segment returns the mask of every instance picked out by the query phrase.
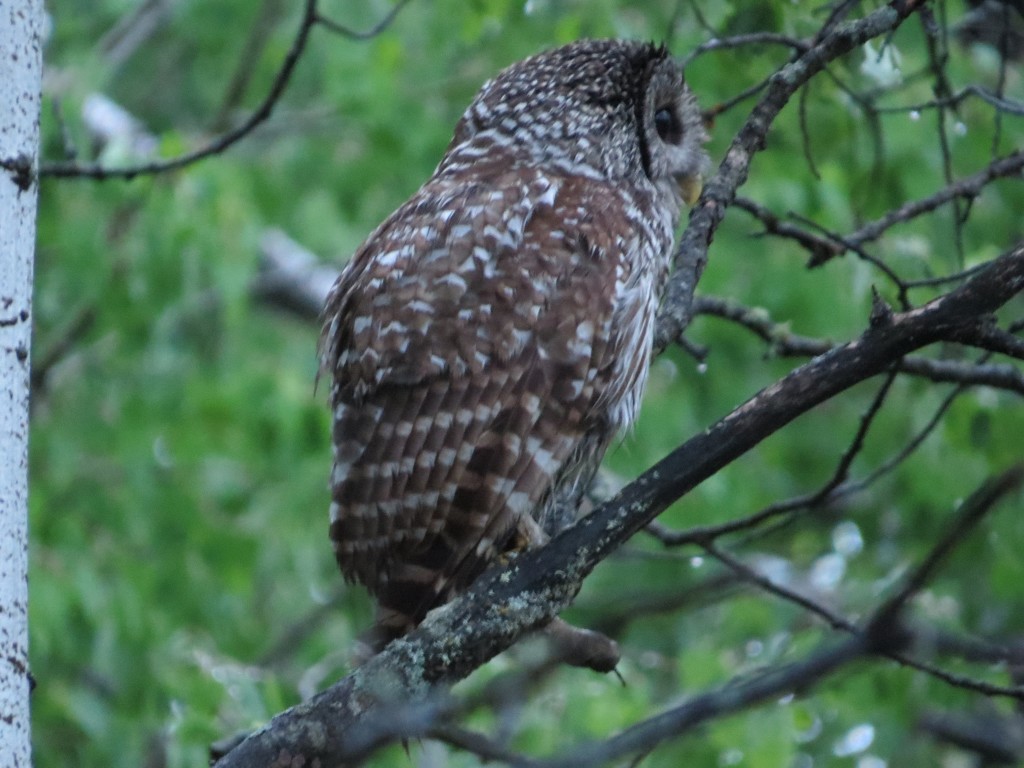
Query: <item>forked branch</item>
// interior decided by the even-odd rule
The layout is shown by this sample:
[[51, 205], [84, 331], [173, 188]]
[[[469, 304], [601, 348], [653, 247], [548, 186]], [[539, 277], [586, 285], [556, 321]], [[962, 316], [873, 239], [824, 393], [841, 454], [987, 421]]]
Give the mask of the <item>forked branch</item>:
[[810, 361], [761, 392], [707, 430], [687, 441], [604, 505], [540, 549], [522, 554], [510, 566], [486, 572], [467, 593], [432, 613], [416, 631], [390, 645], [350, 675], [316, 697], [281, 714], [218, 762], [219, 767], [275, 765], [282, 755], [333, 764], [350, 757], [362, 723], [387, 707], [414, 699], [430, 700], [436, 693], [464, 677], [525, 634], [547, 623], [569, 604], [595, 566], [689, 490], [816, 405], [889, 368], [907, 354], [932, 343], [965, 337], [971, 329], [983, 328], [992, 313], [1024, 289], [1024, 246], [1022, 242], [972, 277], [965, 284], [922, 307], [903, 313], [894, 313], [856, 339]]

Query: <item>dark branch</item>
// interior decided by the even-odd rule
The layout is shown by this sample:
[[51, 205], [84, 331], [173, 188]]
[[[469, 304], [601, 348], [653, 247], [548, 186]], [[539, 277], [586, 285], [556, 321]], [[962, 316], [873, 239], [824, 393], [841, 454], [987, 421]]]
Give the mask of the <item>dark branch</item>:
[[447, 686], [463, 678], [526, 633], [547, 623], [570, 603], [586, 577], [595, 566], [682, 495], [803, 413], [859, 382], [881, 373], [906, 354], [926, 345], [949, 338], [983, 322], [984, 318], [1024, 288], [1024, 248], [1023, 244], [999, 258], [959, 288], [918, 309], [893, 315], [887, 324], [870, 328], [859, 338], [805, 364], [666, 457], [617, 496], [539, 549], [521, 554], [509, 567], [487, 571], [464, 596], [433, 612], [416, 631], [390, 645], [349, 676], [311, 700], [277, 716], [269, 726], [249, 738], [219, 762], [220, 767], [270, 765], [282, 751], [307, 759], [336, 760], [347, 755], [352, 725], [379, 708], [414, 699], [429, 698], [438, 686]]
[[1024, 150], [1019, 150], [1001, 158], [995, 160], [982, 170], [961, 180], [951, 183], [934, 194], [920, 200], [910, 201], [848, 235], [844, 238], [845, 242], [858, 246], [876, 239], [895, 224], [904, 222], [935, 209], [946, 203], [959, 198], [971, 199], [979, 194], [985, 186], [996, 179], [1020, 174], [1024, 166]]
[[640, 723], [604, 742], [577, 749], [562, 758], [542, 761], [532, 761], [516, 764], [548, 768], [581, 768], [585, 766], [601, 765], [629, 755], [648, 752], [659, 743], [688, 731], [709, 720], [740, 711], [756, 703], [807, 689], [844, 666], [868, 653], [870, 645], [866, 636], [856, 635], [827, 646], [796, 662], [772, 668], [692, 698], [680, 705]]
[[284, 91], [307, 44], [311, 30], [316, 20], [316, 0], [306, 0], [302, 20], [291, 46], [264, 100], [244, 122], [198, 149], [174, 158], [142, 164], [125, 168], [108, 168], [99, 164], [83, 165], [74, 162], [42, 165], [40, 169], [40, 176], [62, 178], [85, 178], [95, 180], [117, 178], [129, 180], [140, 175], [158, 174], [176, 170], [221, 153], [248, 135], [269, 117]]
[[[817, 651], [799, 662], [774, 668], [745, 680], [732, 681], [724, 687], [695, 697], [681, 705], [648, 719], [605, 741], [576, 750], [559, 759], [515, 763], [548, 768], [599, 765], [632, 754], [648, 752], [659, 743], [687, 732], [706, 720], [742, 710], [757, 702], [810, 687], [845, 664], [867, 654], [881, 654], [899, 659], [905, 646], [914, 635], [902, 627], [901, 615], [909, 599], [925, 585], [940, 564], [1000, 498], [1019, 487], [1024, 475], [1024, 465], [1019, 465], [986, 483], [965, 502], [954, 524], [905, 580], [900, 590], [877, 609], [862, 630], [843, 620], [832, 621], [833, 625], [853, 632], [849, 639]], [[779, 588], [731, 557], [726, 558], [731, 567], [739, 567], [747, 577], [779, 594]], [[786, 590], [786, 598], [816, 611], [817, 604], [790, 590]], [[708, 553], [721, 558], [725, 553], [710, 547]]]
[[1019, 489], [1024, 478], [1024, 464], [1018, 464], [986, 482], [966, 500], [958, 511], [955, 521], [922, 562], [905, 578], [902, 588], [888, 599], [876, 613], [874, 621], [884, 624], [893, 624], [910, 599], [921, 590], [951, 553], [992, 509], [998, 501], [1011, 492]]
[[759, 32], [731, 36], [722, 38], [714, 38], [703, 43], [696, 48], [682, 60], [681, 65], [684, 69], [695, 59], [708, 52], [757, 45], [771, 44], [788, 47], [800, 53], [804, 52], [811, 46], [807, 42], [787, 35], [769, 32]]
[[[763, 310], [749, 308], [731, 300], [713, 296], [702, 295], [694, 297], [692, 314], [713, 316], [728, 320], [747, 329], [769, 344], [771, 354], [781, 357], [812, 357], [826, 353], [835, 348], [833, 342], [792, 333], [787, 324], [773, 321]], [[1012, 365], [975, 363], [952, 360], [935, 359], [918, 356], [907, 356], [898, 363], [898, 371], [935, 382], [994, 387], [1024, 395], [1024, 373]], [[987, 263], [958, 274], [957, 280], [965, 279], [988, 267]]]
[[347, 38], [362, 41], [369, 40], [377, 36], [387, 28], [395, 19], [404, 6], [408, 4], [411, 0], [398, 0], [389, 12], [376, 24], [368, 30], [361, 32], [340, 24], [320, 14], [317, 14], [317, 21], [331, 31]]
[[814, 45], [769, 78], [767, 89], [732, 142], [718, 169], [708, 182], [677, 248], [674, 273], [667, 288], [655, 335], [655, 349], [659, 351], [679, 337], [689, 322], [694, 289], [706, 263], [708, 247], [738, 189], [746, 181], [753, 156], [763, 149], [769, 128], [794, 93], [831, 61], [869, 40], [895, 29], [920, 6], [920, 2], [896, 0], [855, 22], [839, 24], [821, 35]]
[[357, 39], [367, 39], [381, 33], [410, 0], [400, 0], [378, 24], [366, 33], [353, 32], [320, 15], [315, 0], [305, 0], [301, 22], [288, 52], [268, 92], [261, 103], [249, 117], [235, 128], [227, 131], [200, 148], [176, 157], [123, 168], [109, 168], [99, 164], [84, 165], [74, 162], [42, 164], [38, 174], [43, 177], [70, 178], [101, 180], [116, 178], [129, 180], [141, 175], [153, 175], [177, 170], [223, 152], [253, 132], [257, 127], [268, 119], [282, 96], [307, 45], [312, 28], [319, 23], [335, 32]]

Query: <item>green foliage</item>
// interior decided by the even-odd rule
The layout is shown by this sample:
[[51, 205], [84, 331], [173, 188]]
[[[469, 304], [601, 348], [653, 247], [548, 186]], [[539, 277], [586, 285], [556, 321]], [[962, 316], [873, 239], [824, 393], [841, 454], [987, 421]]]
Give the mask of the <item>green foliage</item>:
[[[709, 38], [689, 3], [511, 1], [416, 0], [379, 37], [360, 43], [318, 29], [270, 123], [227, 152], [176, 173], [124, 182], [46, 181], [42, 186], [37, 271], [35, 360], [70, 342], [35, 394], [31, 443], [31, 637], [36, 766], [200, 766], [211, 741], [254, 726], [342, 675], [355, 637], [369, 622], [370, 608], [360, 589], [342, 588], [326, 538], [329, 415], [314, 387], [317, 328], [253, 300], [260, 233], [276, 226], [337, 264], [432, 171], [462, 110], [482, 82], [511, 60], [586, 35], [666, 39], [681, 54]], [[727, 572], [694, 549], [670, 552], [641, 536], [596, 571], [569, 617], [594, 626], [617, 617], [626, 686], [579, 670], [558, 670], [513, 714], [476, 713], [470, 726], [508, 731], [513, 748], [544, 755], [617, 731], [680, 699], [768, 665], [798, 659], [833, 636], [805, 612], [735, 581], [714, 585]], [[178, 2], [150, 40], [121, 63], [110, 60], [109, 31], [136, 8], [123, 0], [53, 0], [44, 137], [46, 156], [59, 159], [66, 136], [86, 154], [90, 143], [78, 115], [86, 94], [102, 91], [138, 117], [169, 156], [200, 144], [223, 110], [231, 124], [261, 100], [292, 40], [299, 3]], [[989, 474], [1019, 457], [1024, 411], [1007, 393], [982, 390], [960, 396], [939, 428], [899, 469], [860, 493], [745, 545], [742, 556], [778, 580], [804, 587], [837, 556], [838, 536], [857, 532], [864, 549], [842, 550], [840, 580], [817, 595], [848, 616], [862, 615], [926, 552], [956, 504]], [[835, 79], [819, 77], [809, 87], [803, 137], [796, 100], [781, 114], [741, 193], [782, 214], [792, 210], [828, 229], [846, 231], [945, 185], [934, 112], [885, 114], [875, 131]], [[917, 714], [929, 706], [968, 709], [970, 696], [924, 675], [879, 662], [858, 664], [810, 691], [725, 719], [654, 751], [644, 765], [853, 765], [866, 755], [884, 756], [891, 765], [937, 764], [944, 750], [912, 732]], [[879, 272], [850, 254], [811, 271], [793, 243], [763, 236], [751, 216], [732, 208], [717, 234], [701, 290], [760, 309], [795, 333], [836, 340], [852, 339], [865, 328], [873, 285], [891, 302], [896, 294]], [[678, 348], [656, 360], [641, 422], [608, 457], [612, 472], [628, 479], [794, 367], [736, 326], [702, 316], [687, 335], [710, 350], [705, 369]], [[820, 486], [832, 473], [881, 382], [872, 381], [820, 407], [691, 493], [661, 518], [670, 527], [722, 522]], [[918, 602], [917, 613], [936, 624], [1005, 637], [1021, 633], [1024, 523], [1007, 508], [966, 544]], [[879, 246], [888, 264], [910, 279], [943, 274], [991, 258], [1019, 236], [1024, 194], [1018, 178], [993, 184], [973, 203], [958, 250], [950, 209], [899, 226]], [[949, 388], [901, 378], [851, 469], [860, 478], [897, 453], [932, 417]], [[764, 46], [705, 54], [686, 73], [706, 109], [722, 103], [784, 63], [788, 50]], [[971, 174], [1021, 142], [1020, 120], [996, 126], [990, 106], [966, 101], [949, 130], [953, 178]], [[809, 36], [822, 21], [806, 4], [716, 2], [699, 4], [703, 22], [722, 35], [766, 31]], [[920, 103], [933, 97], [919, 25], [909, 24], [894, 36], [909, 83], [891, 103]], [[391, 7], [384, 0], [334, 1], [323, 13], [358, 30], [371, 27]], [[998, 80], [988, 57], [953, 46], [950, 73], [957, 83]], [[746, 114], [745, 104], [718, 115], [709, 150], [717, 162]], [[520, 662], [514, 650], [487, 666], [462, 686], [473, 691]], [[628, 608], [651, 596], [680, 597], [679, 608], [628, 619]], [[859, 51], [834, 66], [835, 77], [866, 91]], [[873, 728], [871, 745], [842, 758], [838, 743], [862, 725]], [[396, 746], [376, 756], [374, 765], [418, 764], [424, 746], [412, 744], [410, 759]], [[249, 29], [269, 22], [267, 44], [254, 59], [244, 55]], [[236, 71], [252, 77], [239, 104], [224, 102]], [[963, 671], [1005, 684], [1003, 669]], [[477, 765], [477, 759], [452, 752], [450, 765]], [[59, 99], [67, 122], [59, 126], [49, 108]]]

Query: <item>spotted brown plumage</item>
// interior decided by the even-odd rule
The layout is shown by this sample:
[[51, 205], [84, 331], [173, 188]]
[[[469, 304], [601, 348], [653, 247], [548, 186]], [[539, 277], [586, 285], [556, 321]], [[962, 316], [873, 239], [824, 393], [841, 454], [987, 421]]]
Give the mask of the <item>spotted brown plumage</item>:
[[691, 195], [706, 161], [698, 109], [665, 49], [624, 41], [583, 41], [519, 62], [485, 85], [456, 127], [455, 135], [431, 180], [372, 233], [342, 273], [328, 298], [321, 347], [322, 372], [331, 378], [334, 459], [330, 533], [344, 577], [363, 583], [378, 600], [379, 641], [403, 634], [469, 584], [500, 553], [542, 542], [573, 517], [579, 498], [612, 438], [635, 418], [646, 379], [658, 296], [668, 270], [673, 234], [685, 196]]

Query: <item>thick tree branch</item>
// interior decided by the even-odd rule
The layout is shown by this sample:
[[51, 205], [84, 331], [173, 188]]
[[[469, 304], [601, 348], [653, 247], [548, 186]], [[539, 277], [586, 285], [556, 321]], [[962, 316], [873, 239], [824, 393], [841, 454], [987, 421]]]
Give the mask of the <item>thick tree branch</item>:
[[[702, 722], [743, 709], [754, 703], [812, 686], [837, 669], [863, 655], [878, 654], [901, 660], [904, 648], [914, 639], [913, 633], [903, 625], [902, 615], [908, 602], [934, 575], [936, 570], [1002, 497], [1019, 488], [1024, 475], [1024, 465], [1017, 465], [982, 485], [964, 504], [954, 522], [925, 558], [903, 581], [901, 588], [878, 607], [862, 628], [843, 620], [832, 624], [851, 631], [853, 636], [847, 640], [822, 649], [797, 662], [772, 668], [743, 680], [729, 682], [726, 686], [694, 697], [680, 705], [646, 720], [605, 741], [579, 748], [564, 757], [540, 761], [515, 761], [516, 765], [542, 766], [546, 768], [564, 768], [599, 765], [633, 754], [647, 754], [656, 744], [691, 730]], [[777, 594], [784, 593], [759, 574], [741, 566], [748, 577]], [[785, 590], [783, 597], [815, 610], [817, 604], [790, 590]], [[708, 551], [718, 558], [725, 554], [712, 548]], [[730, 558], [732, 568], [738, 563]]]
[[415, 632], [392, 643], [356, 671], [315, 698], [281, 714], [220, 761], [219, 767], [276, 765], [283, 754], [335, 765], [349, 753], [352, 727], [373, 710], [403, 701], [432, 698], [432, 691], [458, 681], [526, 633], [547, 623], [571, 602], [585, 578], [596, 565], [682, 495], [803, 413], [859, 382], [880, 373], [907, 354], [926, 345], [954, 337], [984, 322], [987, 316], [1024, 289], [1024, 243], [1000, 257], [959, 288], [918, 309], [891, 315], [865, 332], [860, 338], [815, 358], [761, 392], [706, 431], [686, 442], [604, 505], [540, 549], [521, 554], [509, 567], [487, 571], [465, 595], [431, 613]]

